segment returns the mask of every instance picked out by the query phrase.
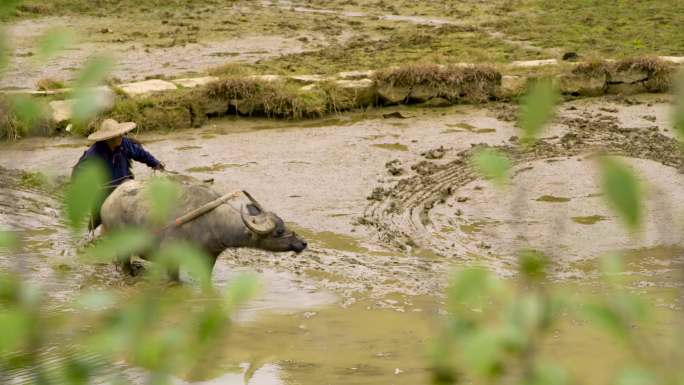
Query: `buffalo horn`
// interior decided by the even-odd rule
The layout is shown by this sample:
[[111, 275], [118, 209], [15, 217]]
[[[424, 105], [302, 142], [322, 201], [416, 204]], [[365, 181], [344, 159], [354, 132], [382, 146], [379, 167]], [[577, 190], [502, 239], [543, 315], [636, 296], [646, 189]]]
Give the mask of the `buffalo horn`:
[[259, 235], [265, 235], [271, 233], [275, 229], [276, 225], [272, 219], [268, 215], [262, 211], [262, 213], [258, 215], [254, 216], [248, 214], [246, 210], [246, 206], [243, 205], [241, 209], [241, 217], [246, 227], [251, 231]]
[[243, 190], [243, 194], [249, 199], [254, 206], [262, 212], [266, 212], [265, 211], [263, 207], [257, 200], [250, 195], [247, 191]]

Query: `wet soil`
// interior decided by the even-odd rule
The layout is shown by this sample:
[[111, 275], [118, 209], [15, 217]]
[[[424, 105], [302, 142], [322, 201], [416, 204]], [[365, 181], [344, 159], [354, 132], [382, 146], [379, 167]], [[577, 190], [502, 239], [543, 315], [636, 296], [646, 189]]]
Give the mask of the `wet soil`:
[[[243, 249], [224, 251], [217, 263], [213, 279], [222, 286], [238, 271], [256, 271], [267, 285], [265, 293], [237, 317], [243, 320], [226, 348], [230, 359], [202, 383], [397, 383], [405, 384], [428, 383], [426, 344], [443, 314], [444, 288], [451, 269], [475, 265], [484, 266], [506, 278], [516, 274], [515, 251], [524, 246], [539, 249], [553, 257], [550, 279], [574, 295], [600, 292], [596, 263], [599, 256], [615, 251], [625, 254], [629, 288], [657, 304], [658, 322], [651, 326], [663, 340], [672, 332], [674, 311], [681, 308], [676, 292], [683, 287], [677, 273], [684, 263], [680, 237], [683, 214], [676, 204], [684, 190], [679, 149], [668, 128], [669, 104], [661, 96], [639, 95], [630, 104], [608, 97], [565, 102], [541, 141], [525, 150], [518, 146], [510, 105], [462, 106], [434, 109], [403, 107], [396, 109], [409, 117], [398, 126], [374, 110], [316, 122], [282, 122], [248, 119], [223, 119], [197, 130], [141, 136], [147, 149], [164, 161], [169, 169], [213, 180], [217, 191], [247, 190], [309, 241], [310, 248], [300, 255]], [[52, 287], [57, 305], [86, 287], [103, 286], [135, 291], [135, 285], [108, 266], [84, 266], [74, 259], [70, 234], [59, 221], [59, 205], [57, 197], [18, 185], [16, 171], [2, 170], [0, 227], [22, 232], [27, 243], [22, 257], [24, 273]], [[594, 154], [607, 153], [619, 156], [640, 174], [646, 190], [645, 226], [631, 237], [604, 203], [596, 177]], [[544, 348], [570, 366], [572, 374], [586, 383], [601, 383], [611, 374], [599, 368], [611, 367], [623, 354], [570, 315]], [[65, 175], [84, 149], [84, 140], [51, 138], [0, 144], [0, 167], [41, 171], [49, 175]], [[479, 177], [468, 161], [474, 146], [491, 146], [507, 153], [514, 163], [512, 182], [501, 192]], [[3, 268], [15, 268], [16, 260], [0, 257]], [[134, 169], [140, 179], [152, 172], [137, 164]], [[587, 361], [587, 351], [602, 353]], [[495, 131], [478, 132], [477, 128], [491, 128]], [[646, 114], [654, 119], [633, 119]], [[55, 159], [72, 160], [55, 165]]]
[[[35, 88], [37, 81], [44, 78], [67, 80], [74, 78], [90, 57], [101, 55], [116, 58], [116, 66], [109, 75], [124, 82], [140, 80], [150, 77], [178, 77], [185, 74], [202, 73], [210, 68], [231, 63], [250, 63], [287, 54], [300, 53], [306, 50], [306, 44], [294, 36], [273, 35], [254, 32], [234, 37], [229, 35], [224, 37], [212, 36], [180, 43], [167, 37], [151, 44], [139, 37], [135, 39], [118, 37], [94, 32], [104, 25], [113, 27], [121, 34], [125, 33], [126, 23], [117, 19], [107, 20], [83, 17], [53, 17], [25, 20], [12, 24], [8, 31], [14, 50], [9, 66], [0, 80], [0, 88]], [[67, 28], [81, 34], [76, 42], [54, 59], [47, 62], [38, 62], [35, 56], [36, 42], [40, 36], [55, 28]], [[323, 37], [310, 35], [308, 40], [317, 40]]]

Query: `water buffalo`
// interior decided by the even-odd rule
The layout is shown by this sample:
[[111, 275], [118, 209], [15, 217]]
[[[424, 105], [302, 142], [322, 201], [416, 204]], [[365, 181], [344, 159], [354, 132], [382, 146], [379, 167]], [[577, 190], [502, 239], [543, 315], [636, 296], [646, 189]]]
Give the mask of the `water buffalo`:
[[[249, 196], [240, 196], [185, 224], [162, 231], [158, 231], [158, 242], [162, 243], [168, 240], [185, 240], [191, 242], [210, 255], [212, 268], [219, 254], [227, 248], [249, 247], [277, 252], [286, 251], [302, 252], [307, 246], [307, 242], [286, 227], [282, 219], [276, 215], [263, 209], [261, 205]], [[150, 202], [145, 188], [146, 181], [130, 180], [117, 187], [104, 202], [101, 209], [102, 223], [105, 231], [130, 226], [145, 227], [149, 228]], [[175, 177], [179, 192], [174, 214], [176, 218], [220, 197], [218, 193], [206, 185], [192, 178], [186, 177]], [[130, 257], [122, 261], [123, 269], [131, 273]], [[172, 278], [177, 279], [177, 271], [171, 271]]]

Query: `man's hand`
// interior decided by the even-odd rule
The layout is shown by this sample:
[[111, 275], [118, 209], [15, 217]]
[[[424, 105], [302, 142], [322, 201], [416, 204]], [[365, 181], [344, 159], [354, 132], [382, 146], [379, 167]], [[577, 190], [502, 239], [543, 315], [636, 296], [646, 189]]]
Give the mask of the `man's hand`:
[[154, 166], [154, 170], [161, 171], [165, 171], [165, 167], [164, 163], [160, 162], [155, 168]]

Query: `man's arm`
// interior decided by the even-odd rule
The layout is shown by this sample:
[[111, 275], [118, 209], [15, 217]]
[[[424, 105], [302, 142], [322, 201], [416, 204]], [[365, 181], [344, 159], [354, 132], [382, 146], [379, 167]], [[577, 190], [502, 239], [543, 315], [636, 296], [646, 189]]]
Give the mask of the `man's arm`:
[[127, 145], [131, 158], [139, 162], [143, 163], [152, 168], [157, 169], [164, 169], [164, 165], [152, 155], [147, 151], [141, 145], [130, 140], [125, 139], [127, 143]]

